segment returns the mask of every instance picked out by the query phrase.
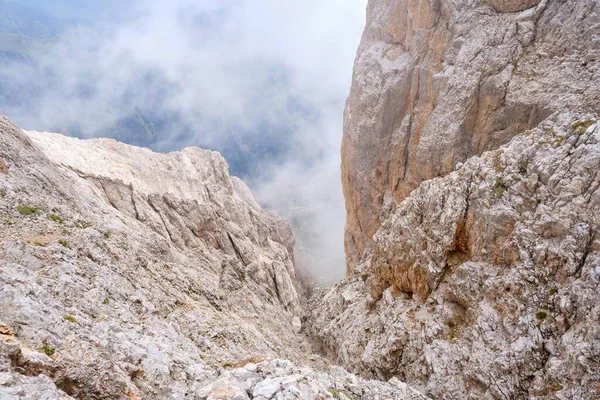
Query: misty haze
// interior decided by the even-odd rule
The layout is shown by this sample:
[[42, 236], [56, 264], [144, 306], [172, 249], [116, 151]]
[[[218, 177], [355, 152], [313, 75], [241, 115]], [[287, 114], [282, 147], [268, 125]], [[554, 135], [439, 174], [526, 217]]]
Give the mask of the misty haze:
[[258, 202], [291, 222], [296, 233], [296, 266], [312, 275], [318, 284], [330, 285], [344, 276], [343, 233], [345, 213], [339, 175], [343, 107], [350, 88], [352, 64], [364, 22], [366, 0], [282, 2], [278, 1], [113, 1], [31, 1], [0, 1], [0, 106], [3, 114], [11, 118], [24, 129], [53, 132], [84, 138], [107, 137], [162, 152], [174, 151], [193, 146], [220, 151], [227, 160], [231, 174], [241, 177], [251, 188]]
[[600, 399], [600, 2], [591, 0], [0, 0], [0, 400], [596, 400]]

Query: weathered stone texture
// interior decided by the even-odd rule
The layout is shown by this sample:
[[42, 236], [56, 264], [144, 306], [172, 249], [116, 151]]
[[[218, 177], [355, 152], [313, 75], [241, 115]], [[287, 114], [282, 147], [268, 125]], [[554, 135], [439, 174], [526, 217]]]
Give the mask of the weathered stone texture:
[[312, 319], [305, 324], [335, 361], [359, 373], [384, 379], [394, 376], [416, 387], [422, 387], [434, 398], [465, 399], [559, 398], [596, 399], [600, 393], [600, 125], [592, 115], [574, 115], [569, 112], [549, 118], [539, 126], [516, 137], [505, 146], [470, 159], [456, 171], [444, 177], [425, 181], [396, 207], [374, 236], [371, 250], [346, 281], [339, 284], [313, 305]]
[[261, 209], [241, 180], [229, 176], [226, 161], [217, 153], [194, 148], [162, 155], [106, 139], [80, 140], [49, 133], [23, 132], [5, 117], [0, 117], [0, 158], [8, 167], [8, 174], [0, 174], [0, 394], [1, 399], [194, 399], [259, 399], [271, 392], [284, 400], [306, 395], [333, 399], [330, 389], [371, 397], [375, 393], [403, 393], [400, 399], [411, 399], [418, 393], [399, 382], [369, 382], [338, 369], [319, 373], [309, 367], [297, 368], [283, 358], [324, 370], [327, 362], [314, 353], [302, 331], [301, 317], [304, 312], [305, 292], [298, 282], [293, 261], [294, 236], [287, 223]]
[[[600, 104], [600, 75], [598, 71], [600, 56], [600, 12], [595, 0], [543, 1], [532, 8], [537, 2], [522, 1], [438, 0], [370, 0], [368, 6], [367, 23], [355, 62], [352, 89], [345, 108], [342, 153], [342, 176], [347, 213], [345, 240], [348, 272], [358, 263], [380, 225], [388, 216], [394, 204], [401, 201], [424, 180], [445, 175], [454, 170], [457, 163], [506, 143], [516, 134], [536, 126], [554, 111], [570, 110], [597, 112]], [[502, 10], [529, 8], [519, 13], [497, 13], [488, 3]]]

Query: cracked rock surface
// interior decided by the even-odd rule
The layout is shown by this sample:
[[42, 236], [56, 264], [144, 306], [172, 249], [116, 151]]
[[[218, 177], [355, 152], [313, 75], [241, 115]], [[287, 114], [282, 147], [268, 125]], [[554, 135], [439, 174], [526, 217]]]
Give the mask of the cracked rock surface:
[[312, 353], [300, 321], [306, 301], [305, 289], [297, 282], [293, 259], [293, 233], [287, 223], [261, 209], [241, 180], [229, 176], [227, 164], [218, 153], [192, 148], [166, 155], [104, 139], [80, 140], [50, 133], [24, 132], [7, 119], [0, 116], [0, 328], [0, 399], [247, 399], [332, 399], [344, 390], [349, 396], [401, 394], [400, 399], [411, 399], [417, 393], [398, 381], [370, 382], [355, 377], [338, 368], [336, 373], [322, 372], [328, 368], [326, 360]]
[[600, 9], [596, 0], [486, 0], [370, 0], [367, 7], [367, 23], [355, 62], [352, 86], [344, 114], [344, 134], [342, 146], [342, 178], [347, 214], [345, 241], [348, 272], [359, 263], [373, 236], [389, 215], [394, 204], [402, 200], [423, 181], [448, 174], [455, 169], [456, 164], [506, 143], [515, 135], [536, 126], [555, 111], [600, 112]]
[[398, 205], [374, 235], [372, 249], [350, 277], [320, 298], [315, 298], [309, 326], [324, 350], [352, 371], [383, 379], [395, 376], [435, 398], [464, 399], [518, 399], [597, 399], [600, 395], [600, 127], [595, 116], [567, 113], [554, 115], [539, 126], [513, 138], [508, 144], [470, 159], [449, 175], [424, 182]]

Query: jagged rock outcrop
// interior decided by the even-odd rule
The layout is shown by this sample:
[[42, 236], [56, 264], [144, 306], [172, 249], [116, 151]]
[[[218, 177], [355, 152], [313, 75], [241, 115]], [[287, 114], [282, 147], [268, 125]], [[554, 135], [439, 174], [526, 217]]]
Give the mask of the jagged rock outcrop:
[[342, 151], [342, 175], [347, 214], [345, 241], [348, 272], [360, 261], [374, 234], [389, 215], [394, 204], [401, 201], [424, 180], [445, 175], [454, 170], [457, 163], [506, 143], [515, 135], [537, 125], [555, 111], [569, 110], [598, 112], [600, 101], [600, 40], [597, 33], [600, 29], [600, 11], [596, 0], [561, 1], [557, 0], [370, 0], [367, 9], [367, 24], [356, 58], [351, 92], [346, 105]]
[[355, 372], [386, 379], [393, 376], [423, 389], [434, 398], [461, 399], [596, 399], [600, 394], [600, 124], [595, 116], [566, 113], [550, 117], [537, 127], [513, 138], [507, 145], [468, 160], [456, 171], [444, 177], [425, 181], [398, 205], [374, 236], [371, 251], [346, 281], [339, 284], [315, 303], [312, 319], [308, 324], [324, 350]]
[[383, 378], [396, 377], [423, 390], [436, 399], [596, 399], [600, 394], [600, 278], [600, 219], [600, 129], [597, 121], [600, 108], [600, 13], [598, 1], [504, 0], [369, 0], [367, 23], [355, 62], [352, 89], [346, 105], [342, 151], [342, 176], [347, 212], [346, 233], [347, 279], [310, 303], [312, 312], [303, 322], [322, 349], [342, 365], [359, 374]]
[[[1, 157], [9, 172], [0, 176], [2, 222], [0, 264], [2, 310], [0, 322], [12, 328], [18, 346], [37, 350], [34, 360], [11, 358], [28, 372], [48, 374], [67, 393], [78, 398], [138, 396], [145, 398], [181, 395], [208, 378], [216, 376], [215, 365], [260, 354], [296, 358], [292, 320], [301, 311], [303, 297], [296, 285], [290, 228], [246, 199], [249, 195], [239, 189], [244, 185], [229, 177], [226, 163], [219, 154], [194, 148], [165, 155], [103, 139], [82, 141], [54, 134], [24, 133], [6, 119], [1, 119]], [[37, 355], [45, 348], [50, 357]]]
[[[353, 396], [401, 392], [400, 399], [411, 399], [417, 393], [397, 381], [372, 383], [341, 372], [318, 372], [307, 367], [295, 367], [277, 358], [291, 359], [295, 364], [323, 368], [326, 362], [312, 351], [299, 323], [306, 299], [296, 277], [293, 261], [293, 234], [288, 224], [260, 208], [243, 182], [228, 175], [228, 166], [218, 153], [192, 148], [166, 155], [104, 139], [80, 140], [49, 133], [23, 132], [5, 117], [0, 117], [0, 336], [0, 398], [5, 399], [228, 399], [269, 398], [267, 392], [279, 399], [334, 398], [337, 389]], [[233, 376], [240, 378], [229, 387], [219, 385]]]
[[[328, 373], [318, 373], [309, 368], [298, 368], [288, 361], [276, 360], [257, 364], [251, 363], [224, 373], [215, 381], [200, 391], [201, 395], [212, 392], [226, 398], [234, 393], [239, 394], [239, 399], [251, 399], [244, 394], [249, 392], [254, 400], [283, 399], [326, 399], [330, 398], [343, 400], [364, 399], [393, 399], [422, 400], [426, 399], [423, 395], [396, 379], [391, 379], [388, 383], [372, 380], [366, 380], [349, 373], [339, 367], [330, 367]], [[215, 394], [214, 400], [220, 398]]]
[[[57, 134], [32, 132], [28, 135], [50, 160], [61, 167], [63, 171], [120, 212], [141, 222], [166, 239], [173, 245], [189, 254], [204, 256], [219, 254], [217, 258], [210, 259], [213, 270], [221, 275], [221, 285], [230, 287], [237, 295], [233, 298], [229, 297], [230, 303], [235, 305], [248, 294], [243, 291], [261, 292], [293, 313], [299, 314], [302, 288], [297, 287], [293, 262], [294, 237], [290, 226], [285, 222], [264, 212], [256, 202], [246, 185], [238, 178], [229, 176], [227, 164], [219, 153], [198, 148], [187, 148], [180, 152], [165, 154], [154, 153], [147, 149], [129, 146], [110, 139], [78, 140]], [[245, 279], [256, 284], [247, 288], [235, 288], [237, 282]]]

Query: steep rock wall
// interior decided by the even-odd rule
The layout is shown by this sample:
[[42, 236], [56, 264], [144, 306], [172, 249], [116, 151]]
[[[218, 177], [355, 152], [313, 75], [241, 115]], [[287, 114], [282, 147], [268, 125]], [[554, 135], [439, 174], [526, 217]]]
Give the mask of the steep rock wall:
[[106, 139], [80, 140], [49, 133], [24, 132], [6, 118], [0, 117], [0, 352], [0, 398], [9, 400], [30, 399], [187, 399], [208, 400], [376, 398], [421, 399], [423, 395], [396, 379], [386, 382], [366, 380], [329, 364], [317, 354], [313, 354], [299, 323], [306, 299], [296, 278], [293, 261], [293, 234], [287, 223], [261, 209], [242, 180], [229, 176], [225, 160], [217, 153], [194, 148], [162, 155]]
[[195, 148], [165, 155], [103, 139], [84, 141], [48, 133], [25, 133], [4, 117], [0, 119], [0, 159], [5, 170], [0, 175], [0, 306], [0, 398], [32, 398], [53, 390], [46, 377], [32, 378], [40, 374], [50, 378], [62, 392], [53, 398], [69, 395], [78, 398], [168, 398], [192, 395], [218, 377], [222, 366], [279, 357], [305, 361], [310, 349], [292, 323], [302, 310], [305, 298], [295, 279], [293, 260], [293, 237], [289, 225], [259, 208], [241, 181], [228, 175], [227, 165], [219, 154]]
[[472, 0], [370, 0], [367, 9], [367, 23], [355, 62], [351, 93], [346, 104], [342, 150], [342, 177], [347, 213], [345, 240], [348, 272], [359, 262], [372, 237], [393, 208], [424, 180], [445, 175], [455, 169], [456, 164], [484, 151], [496, 148], [510, 140], [516, 134], [533, 127], [556, 110], [597, 111], [600, 103], [600, 76], [598, 72], [600, 12], [596, 1]]
[[372, 250], [351, 275], [315, 303], [309, 326], [323, 349], [338, 362], [357, 372], [384, 379], [393, 376], [419, 387], [434, 398], [461, 399], [595, 399], [600, 395], [600, 125], [593, 116], [578, 116], [566, 113], [545, 121], [541, 126], [517, 136], [505, 146], [470, 159], [456, 171], [444, 177], [426, 181], [400, 203], [374, 236]]

